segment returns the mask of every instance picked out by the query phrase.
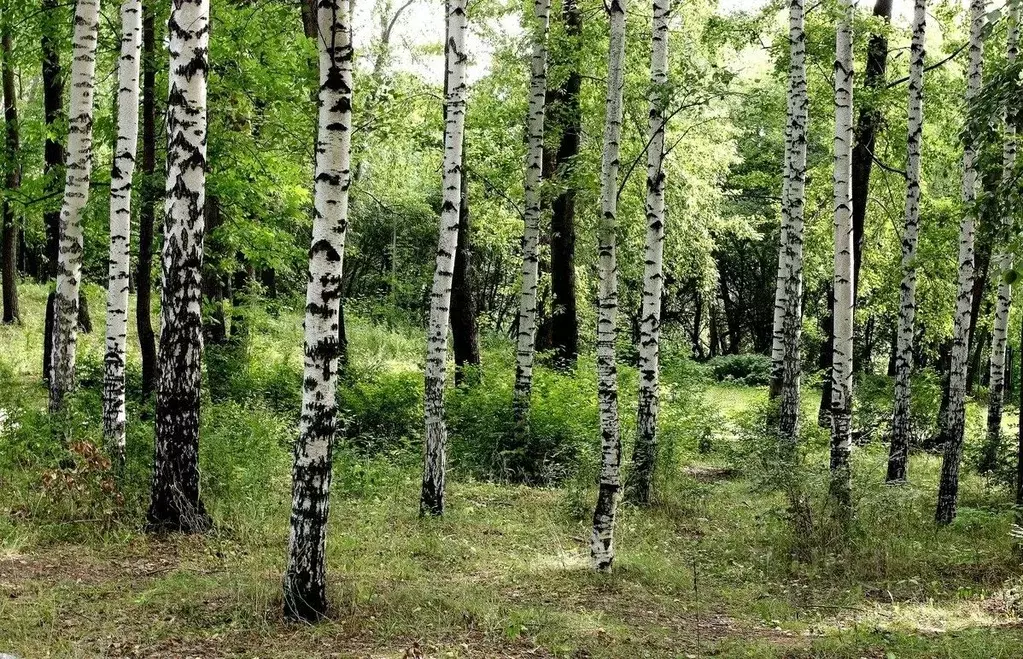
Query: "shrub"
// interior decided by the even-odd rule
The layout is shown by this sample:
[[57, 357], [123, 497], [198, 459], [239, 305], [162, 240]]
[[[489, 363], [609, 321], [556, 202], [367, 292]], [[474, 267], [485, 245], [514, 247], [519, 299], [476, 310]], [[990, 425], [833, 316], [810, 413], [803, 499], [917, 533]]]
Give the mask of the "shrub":
[[373, 454], [418, 451], [423, 431], [423, 375], [418, 371], [394, 371], [379, 369], [371, 370], [350, 371], [339, 385], [337, 393], [341, 427], [341, 434], [355, 451], [364, 454]]
[[726, 355], [715, 357], [707, 362], [716, 381], [731, 382], [752, 386], [765, 386], [770, 383], [771, 369], [771, 361], [768, 356], [756, 354], [744, 354], [740, 355]]

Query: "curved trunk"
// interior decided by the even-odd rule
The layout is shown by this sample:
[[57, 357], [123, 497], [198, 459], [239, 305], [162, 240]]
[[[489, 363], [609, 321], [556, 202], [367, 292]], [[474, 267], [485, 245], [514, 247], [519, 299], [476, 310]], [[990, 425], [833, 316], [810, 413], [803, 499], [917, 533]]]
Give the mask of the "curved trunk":
[[[980, 467], [982, 471], [990, 471], [996, 466], [1000, 444], [1000, 436], [1006, 377], [1006, 350], [1008, 342], [1007, 334], [1012, 293], [1012, 285], [1009, 278], [1014, 266], [1012, 251], [998, 253], [996, 258], [1000, 272], [997, 301], [994, 320], [991, 352], [986, 446]], [[1007, 186], [1011, 184], [1016, 157], [1015, 108], [1006, 108], [1002, 179]], [[1020, 7], [1019, 0], [1010, 0], [1009, 5], [1009, 32], [1007, 38], [1007, 59], [1009, 63], [1015, 62], [1018, 52]], [[1004, 244], [1009, 240], [1012, 223], [1011, 213], [1003, 209], [1000, 235]]]
[[106, 325], [106, 350], [104, 360], [103, 417], [105, 439], [117, 462], [123, 465], [125, 446], [125, 371], [130, 257], [129, 253], [132, 183], [138, 134], [139, 75], [142, 22], [140, 0], [124, 0], [120, 10], [122, 27], [120, 59], [118, 64], [117, 135], [111, 177], [110, 210], [110, 235]]
[[[17, 190], [21, 184], [21, 168], [19, 156], [19, 129], [14, 74], [12, 39], [9, 23], [5, 21], [2, 28], [0, 52], [2, 56], [2, 83], [5, 123], [5, 147], [7, 167], [5, 178], [5, 190], [9, 192]], [[16, 257], [18, 238], [18, 223], [11, 200], [6, 195], [3, 202], [2, 218], [2, 275], [3, 323], [12, 323], [20, 320], [18, 300]]]
[[[973, 207], [978, 187], [978, 149], [976, 131], [969, 124], [964, 132], [963, 185], [964, 215], [960, 224], [958, 290], [954, 319], [953, 338], [949, 376], [949, 402], [941, 432], [945, 444], [936, 510], [936, 523], [948, 524], [955, 518], [965, 422], [965, 405], [969, 351], [970, 318], [973, 300], [975, 220]], [[980, 92], [982, 84], [983, 44], [985, 24], [986, 0], [972, 0], [970, 5], [971, 21], [966, 100], [968, 112], [973, 98]]]
[[657, 423], [659, 407], [659, 349], [663, 279], [663, 255], [665, 212], [665, 175], [663, 169], [665, 142], [664, 90], [667, 84], [670, 0], [654, 0], [647, 150], [646, 207], [647, 226], [644, 253], [644, 274], [639, 349], [639, 394], [636, 443], [633, 454], [633, 470], [629, 497], [638, 503], [649, 504], [656, 464], [657, 448]]
[[164, 240], [162, 258], [161, 324], [155, 429], [156, 443], [152, 482], [152, 496], [147, 518], [151, 530], [199, 532], [209, 527], [209, 519], [199, 495], [198, 455], [202, 342], [201, 285], [204, 233], [209, 15], [209, 0], [174, 0], [168, 24], [170, 66], [167, 117], [168, 144]]
[[910, 60], [908, 114], [907, 160], [907, 184], [905, 204], [905, 223], [902, 239], [902, 264], [903, 276], [900, 288], [900, 312], [894, 356], [895, 386], [892, 435], [886, 480], [892, 483], [906, 480], [908, 452], [912, 434], [911, 401], [911, 378], [913, 366], [916, 302], [916, 257], [920, 208], [920, 174], [923, 116], [923, 86], [927, 0], [915, 0]]
[[151, 314], [153, 239], [155, 220], [155, 207], [159, 191], [154, 178], [156, 157], [155, 40], [155, 23], [153, 13], [152, 0], [144, 0], [143, 5], [142, 45], [143, 49], [142, 110], [142, 183], [141, 206], [139, 216], [139, 241], [136, 277], [136, 322], [142, 367], [142, 391], [148, 396], [156, 389], [156, 340]]
[[836, 40], [835, 79], [834, 196], [834, 322], [833, 333], [831, 462], [832, 493], [839, 507], [839, 514], [845, 516], [851, 504], [851, 470], [850, 461], [852, 394], [854, 285], [853, 278], [854, 244], [852, 216], [851, 161], [853, 142], [853, 58], [852, 35], [853, 6], [851, 0], [841, 0], [841, 14], [838, 21]]
[[516, 368], [513, 408], [515, 431], [520, 440], [528, 428], [536, 336], [538, 265], [538, 243], [541, 208], [541, 190], [547, 66], [547, 41], [550, 0], [534, 0], [533, 47], [531, 58], [531, 74], [526, 128], [527, 150], [524, 174], [525, 195], [522, 273], [517, 327]]
[[54, 304], [54, 329], [50, 384], [50, 409], [57, 412], [62, 408], [65, 397], [74, 386], [75, 375], [80, 289], [84, 238], [81, 220], [82, 212], [88, 200], [92, 161], [93, 104], [99, 10], [99, 0], [78, 0], [75, 13], [67, 164], [65, 190], [60, 219], [57, 283]]
[[809, 106], [806, 81], [804, 17], [804, 0], [791, 0], [789, 18], [790, 63], [782, 195], [782, 218], [773, 330], [771, 395], [780, 396], [779, 435], [790, 442], [795, 442], [799, 433], [799, 416], [801, 365], [800, 348], [802, 317], [802, 265], [806, 162], [806, 137]]
[[316, 151], [315, 210], [306, 299], [304, 386], [299, 438], [294, 447], [293, 496], [290, 527], [288, 564], [284, 579], [285, 616], [313, 622], [326, 615], [325, 548], [331, 477], [332, 443], [336, 428], [336, 386], [338, 370], [338, 329], [350, 181], [350, 163], [353, 55], [348, 0], [320, 0], [317, 7], [319, 58], [319, 113]]
[[448, 0], [446, 10], [447, 23], [445, 125], [443, 169], [443, 201], [431, 299], [427, 344], [424, 409], [425, 427], [425, 454], [420, 506], [420, 515], [443, 515], [446, 460], [446, 428], [444, 418], [444, 388], [446, 380], [447, 339], [453, 270], [457, 241], [461, 195], [462, 153], [466, 99], [465, 71], [466, 67], [465, 39], [467, 30], [466, 0]]
[[610, 24], [607, 97], [601, 171], [601, 214], [598, 225], [598, 266], [599, 272], [596, 358], [598, 382], [598, 399], [601, 433], [601, 465], [598, 496], [593, 518], [593, 527], [590, 544], [592, 566], [599, 571], [610, 571], [614, 557], [614, 527], [621, 486], [621, 451], [615, 342], [618, 299], [616, 251], [616, 238], [619, 155], [623, 110], [625, 31], [627, 0], [611, 0], [607, 6]]

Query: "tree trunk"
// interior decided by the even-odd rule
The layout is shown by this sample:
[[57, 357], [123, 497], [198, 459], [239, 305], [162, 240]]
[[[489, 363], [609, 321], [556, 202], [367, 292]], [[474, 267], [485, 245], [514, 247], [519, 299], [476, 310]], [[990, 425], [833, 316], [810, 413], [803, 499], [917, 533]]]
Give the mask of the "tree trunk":
[[139, 343], [142, 368], [142, 390], [147, 397], [155, 391], [157, 372], [156, 339], [152, 324], [152, 277], [153, 243], [155, 224], [155, 209], [159, 193], [158, 187], [154, 178], [156, 163], [155, 31], [153, 0], [145, 0], [143, 4], [143, 63], [142, 98], [142, 170], [141, 205], [139, 217], [139, 243], [136, 276], [136, 325]]
[[170, 90], [167, 108], [168, 142], [164, 240], [162, 258], [161, 324], [155, 429], [156, 444], [152, 481], [152, 496], [147, 518], [150, 530], [203, 532], [211, 523], [200, 498], [198, 460], [202, 341], [201, 288], [204, 232], [209, 14], [209, 0], [176, 0], [172, 7], [168, 27], [170, 62]]
[[618, 302], [616, 247], [619, 154], [623, 112], [624, 66], [627, 0], [612, 0], [606, 5], [609, 16], [610, 34], [605, 126], [603, 140], [601, 174], [601, 214], [598, 224], [598, 274], [597, 356], [598, 398], [601, 432], [601, 465], [598, 496], [593, 518], [593, 527], [590, 544], [592, 567], [599, 571], [610, 571], [614, 557], [614, 528], [621, 486], [621, 453], [616, 354], [616, 321]]
[[903, 276], [900, 288], [900, 311], [896, 347], [894, 351], [895, 385], [892, 433], [886, 479], [889, 483], [904, 482], [907, 477], [908, 452], [912, 436], [911, 393], [911, 380], [914, 364], [913, 356], [914, 348], [916, 303], [916, 257], [918, 241], [921, 190], [920, 181], [923, 111], [923, 86], [927, 0], [915, 0], [910, 58], [907, 155], [907, 184], [905, 204], [905, 224], [902, 237], [902, 266]]
[[446, 460], [446, 428], [444, 418], [444, 390], [446, 379], [447, 339], [453, 270], [457, 241], [460, 208], [464, 125], [466, 102], [466, 63], [465, 40], [467, 29], [466, 0], [446, 0], [446, 25], [445, 122], [443, 173], [443, 202], [431, 299], [425, 375], [425, 397], [424, 401], [425, 439], [424, 469], [420, 503], [420, 515], [443, 515]]
[[21, 174], [17, 101], [15, 87], [13, 51], [10, 18], [3, 19], [0, 53], [2, 57], [2, 83], [5, 123], [5, 151], [6, 155], [5, 190], [2, 212], [2, 279], [3, 323], [13, 323], [20, 320], [18, 300], [16, 259], [18, 242], [18, 222], [10, 195], [21, 187]]
[[851, 512], [851, 467], [850, 463], [853, 372], [854, 265], [853, 202], [852, 198], [853, 98], [853, 54], [852, 35], [853, 5], [851, 0], [841, 0], [837, 28], [835, 69], [834, 208], [834, 313], [832, 375], [831, 490], [838, 507], [838, 514], [846, 520]]
[[68, 146], [69, 161], [67, 166], [65, 190], [60, 219], [58, 267], [55, 301], [53, 351], [50, 382], [50, 411], [62, 410], [65, 397], [74, 386], [84, 237], [81, 216], [88, 199], [92, 162], [93, 104], [99, 10], [98, 0], [78, 0], [75, 13]]
[[[969, 326], [973, 300], [975, 219], [972, 207], [976, 197], [978, 180], [978, 159], [977, 130], [968, 125], [964, 131], [963, 180], [964, 215], [960, 225], [958, 291], [954, 320], [953, 339], [949, 380], [949, 404], [942, 430], [944, 451], [935, 520], [940, 525], [950, 524], [955, 517], [958, 491], [959, 469], [961, 463], [965, 423], [965, 404], [969, 350]], [[967, 76], [966, 105], [970, 106], [975, 96], [980, 93], [982, 84], [983, 42], [985, 24], [986, 0], [970, 0], [971, 22]]]
[[785, 160], [783, 168], [782, 219], [773, 329], [771, 394], [780, 397], [779, 436], [793, 444], [799, 436], [801, 358], [800, 351], [802, 315], [803, 259], [803, 234], [806, 170], [807, 129], [809, 104], [807, 91], [803, 0], [791, 0], [789, 7], [789, 33], [790, 61], [785, 138]]
[[652, 52], [651, 57], [651, 86], [649, 95], [646, 194], [645, 210], [647, 225], [644, 258], [643, 292], [639, 349], [639, 386], [636, 441], [632, 459], [633, 467], [630, 497], [635, 503], [646, 504], [650, 503], [657, 456], [657, 424], [659, 408], [659, 357], [663, 276], [663, 258], [665, 211], [665, 176], [663, 166], [665, 146], [665, 89], [667, 85], [670, 0], [653, 0]]
[[455, 363], [455, 383], [458, 387], [463, 383], [466, 366], [480, 366], [480, 356], [476, 315], [476, 307], [472, 289], [472, 254], [470, 233], [471, 227], [471, 217], [468, 202], [468, 176], [463, 172], [460, 185], [460, 201], [455, 260], [452, 281], [451, 304], [451, 324], [452, 340]]
[[315, 186], [315, 211], [306, 300], [304, 386], [299, 438], [295, 445], [288, 564], [284, 579], [284, 608], [286, 617], [306, 621], [317, 621], [327, 614], [325, 548], [331, 477], [332, 445], [337, 423], [335, 398], [338, 362], [338, 313], [343, 281], [343, 259], [348, 218], [348, 192], [351, 181], [350, 164], [353, 54], [348, 0], [319, 0], [317, 13], [319, 34], [319, 110]]
[[[43, 24], [43, 33], [41, 38], [43, 99], [46, 136], [44, 151], [44, 173], [46, 194], [56, 194], [64, 174], [65, 154], [63, 145], [57, 137], [58, 127], [62, 123], [63, 107], [63, 78], [60, 61], [59, 38], [54, 34], [58, 21], [45, 20]], [[57, 271], [60, 211], [47, 209], [43, 214], [46, 237], [46, 274], [51, 281], [56, 280]], [[43, 379], [49, 383], [52, 366], [55, 290], [51, 289], [47, 299], [44, 328]], [[42, 11], [47, 16], [55, 16], [60, 6], [59, 0], [42, 0]]]
[[578, 52], [582, 49], [582, 13], [576, 0], [562, 0], [562, 14], [566, 36], [571, 42], [568, 47], [571, 66], [567, 79], [552, 95], [555, 102], [550, 115], [552, 121], [558, 124], [562, 131], [556, 154], [557, 180], [562, 188], [552, 205], [550, 250], [551, 256], [551, 283], [552, 305], [550, 323], [555, 365], [561, 368], [569, 368], [575, 365], [579, 349], [575, 266], [574, 261], [576, 233], [575, 228], [575, 212], [576, 184], [573, 179], [575, 160], [579, 152], [582, 127], [582, 116], [580, 106], [581, 75]]
[[[1002, 251], [997, 257], [1000, 272], [997, 302], [994, 319], [991, 352], [986, 446], [980, 465], [981, 471], [991, 471], [996, 465], [1000, 446], [1002, 415], [1006, 384], [1006, 352], [1008, 344], [1008, 331], [1009, 313], [1012, 297], [1012, 287], [1010, 275], [1014, 267], [1012, 251]], [[1015, 107], [1007, 107], [1006, 112], [1002, 176], [1003, 184], [1011, 186], [1016, 157]], [[1011, 64], [1015, 62], [1018, 54], [1020, 8], [1018, 0], [1012, 0], [1008, 3], [1009, 19], [1009, 29], [1007, 39], [1007, 61]], [[1003, 209], [1002, 224], [997, 244], [1004, 245], [1011, 240], [1012, 214]]]
[[524, 174], [525, 202], [522, 247], [523, 256], [516, 338], [516, 371], [513, 404], [514, 426], [519, 446], [528, 427], [536, 342], [537, 310], [537, 291], [539, 275], [538, 243], [541, 208], [541, 195], [545, 109], [545, 101], [547, 90], [547, 39], [549, 27], [550, 0], [534, 0], [533, 7], [531, 74], [526, 125], [527, 153]]

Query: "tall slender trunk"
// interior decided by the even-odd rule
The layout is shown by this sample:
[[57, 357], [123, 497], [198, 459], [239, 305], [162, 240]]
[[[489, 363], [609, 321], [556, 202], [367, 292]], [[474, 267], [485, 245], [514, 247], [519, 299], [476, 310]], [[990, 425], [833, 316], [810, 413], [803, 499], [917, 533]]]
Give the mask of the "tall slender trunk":
[[[949, 524], [955, 518], [965, 422], [965, 404], [969, 350], [969, 326], [973, 300], [975, 220], [973, 207], [978, 187], [978, 158], [977, 131], [968, 124], [964, 133], [963, 182], [964, 215], [960, 224], [958, 290], [954, 319], [953, 339], [949, 377], [949, 398], [948, 409], [942, 429], [942, 438], [945, 444], [935, 519], [939, 525]], [[970, 10], [971, 20], [966, 100], [967, 112], [972, 110], [971, 105], [974, 98], [981, 91], [982, 75], [986, 0], [971, 0]]]
[[138, 259], [136, 274], [136, 323], [142, 366], [142, 391], [148, 396], [155, 392], [157, 368], [155, 333], [153, 329], [151, 313], [153, 244], [155, 219], [155, 209], [159, 192], [154, 176], [156, 169], [156, 162], [155, 27], [153, 0], [143, 0], [142, 45], [143, 49], [142, 106], [142, 171], [141, 206], [139, 216], [139, 236]]
[[137, 145], [139, 114], [139, 82], [142, 12], [140, 0], [124, 0], [120, 8], [122, 25], [120, 58], [118, 63], [117, 134], [111, 177], [110, 212], [110, 235], [106, 325], [106, 350], [104, 362], [103, 417], [105, 438], [111, 453], [123, 465], [125, 448], [125, 364], [126, 354], [130, 257], [129, 253], [132, 183]]
[[457, 387], [463, 383], [467, 367], [478, 366], [481, 362], [476, 314], [476, 305], [472, 288], [473, 279], [472, 270], [471, 217], [468, 201], [468, 175], [463, 171], [460, 186], [460, 200], [457, 244], [452, 282], [451, 305], [451, 324], [452, 342], [455, 364], [455, 383]]
[[581, 74], [578, 54], [582, 48], [582, 13], [577, 0], [562, 0], [562, 15], [566, 35], [571, 41], [568, 47], [571, 61], [569, 73], [564, 83], [552, 93], [555, 103], [555, 111], [550, 113], [550, 119], [559, 124], [561, 135], [556, 154], [557, 179], [562, 189], [554, 200], [552, 206], [550, 249], [551, 257], [551, 338], [555, 364], [564, 369], [575, 365], [579, 349], [575, 262], [574, 258], [576, 237], [575, 220], [576, 183], [574, 179], [575, 160], [579, 152], [582, 129], [582, 115], [580, 106]]
[[10, 19], [4, 16], [0, 38], [0, 55], [2, 55], [2, 84], [5, 124], [5, 152], [6, 156], [5, 189], [6, 194], [3, 201], [2, 218], [2, 276], [3, 322], [12, 323], [21, 319], [18, 302], [16, 256], [18, 241], [18, 222], [10, 194], [20, 188], [21, 176], [18, 115], [14, 75], [13, 51]]
[[319, 113], [316, 151], [315, 210], [306, 299], [304, 386], [299, 438], [294, 448], [293, 491], [288, 564], [284, 579], [284, 608], [287, 617], [308, 621], [320, 620], [327, 612], [325, 550], [331, 477], [332, 443], [337, 426], [335, 397], [338, 369], [338, 343], [339, 307], [343, 283], [343, 259], [348, 218], [348, 192], [351, 181], [350, 168], [353, 51], [348, 0], [320, 0], [317, 6], [319, 57]]
[[150, 529], [201, 533], [211, 523], [200, 498], [198, 460], [202, 340], [201, 295], [202, 262], [205, 225], [204, 221], [207, 123], [207, 85], [209, 25], [209, 0], [174, 0], [168, 24], [170, 66], [167, 117], [168, 144], [164, 239], [162, 258], [161, 324], [155, 429], [156, 442], [152, 481], [152, 496], [147, 518]]
[[425, 438], [424, 468], [419, 514], [439, 516], [443, 514], [446, 461], [446, 427], [444, 419], [444, 390], [446, 379], [447, 339], [453, 267], [457, 247], [462, 169], [462, 152], [466, 103], [466, 63], [465, 40], [467, 29], [466, 0], [446, 0], [446, 71], [445, 126], [443, 172], [443, 198], [436, 263], [432, 291], [426, 356], [424, 413], [426, 433]]
[[610, 571], [614, 557], [614, 528], [621, 487], [621, 453], [616, 354], [616, 328], [618, 300], [616, 245], [619, 157], [623, 110], [625, 35], [627, 0], [611, 0], [607, 5], [610, 27], [606, 113], [603, 141], [601, 173], [601, 214], [598, 224], [598, 274], [597, 356], [598, 399], [601, 433], [601, 465], [598, 496], [594, 512], [590, 545], [592, 566], [598, 571]]
[[902, 266], [903, 276], [900, 288], [900, 310], [894, 359], [895, 375], [895, 386], [892, 434], [886, 480], [890, 483], [907, 480], [908, 451], [912, 437], [911, 390], [915, 330], [916, 298], [916, 263], [920, 210], [920, 177], [923, 113], [923, 86], [927, 0], [914, 0], [914, 7], [910, 62], [908, 109], [907, 164], [907, 183], [905, 203], [905, 224], [902, 236]]
[[850, 463], [853, 372], [853, 314], [855, 304], [853, 278], [854, 245], [852, 215], [852, 181], [851, 160], [853, 144], [853, 56], [852, 33], [853, 5], [851, 0], [841, 0], [836, 39], [835, 82], [834, 195], [834, 309], [831, 418], [832, 416], [831, 451], [832, 493], [839, 507], [840, 514], [847, 515], [851, 502], [851, 467]]
[[640, 375], [636, 442], [633, 454], [633, 467], [630, 497], [638, 503], [645, 504], [650, 501], [657, 454], [657, 423], [659, 407], [659, 358], [663, 271], [663, 256], [665, 213], [665, 176], [663, 168], [665, 145], [665, 90], [668, 80], [668, 51], [670, 0], [653, 0], [653, 18], [651, 60], [651, 84], [649, 96], [646, 195], [645, 210], [647, 225], [644, 253], [644, 276], [639, 348], [639, 371]]
[[791, 0], [789, 7], [789, 36], [790, 60], [782, 199], [782, 218], [773, 330], [771, 394], [780, 397], [779, 436], [790, 442], [796, 442], [799, 432], [801, 360], [800, 351], [802, 315], [803, 259], [803, 240], [808, 110], [809, 106], [806, 79], [804, 16], [804, 0]]
[[[996, 466], [1000, 443], [1000, 435], [1006, 378], [1006, 351], [1008, 343], [1007, 334], [1012, 293], [1010, 274], [1014, 266], [1012, 251], [1002, 251], [996, 257], [1000, 272], [997, 302], [994, 319], [991, 352], [986, 446], [980, 467], [982, 471], [989, 471]], [[1011, 185], [1016, 158], [1015, 107], [1006, 107], [1002, 178], [1004, 184]], [[1009, 30], [1007, 38], [1007, 61], [1014, 64], [1018, 54], [1020, 8], [1018, 0], [1010, 0], [1008, 5], [1009, 17]], [[999, 244], [1005, 244], [1010, 238], [1012, 214], [1003, 208]]]
[[535, 354], [537, 314], [537, 286], [539, 275], [538, 243], [541, 208], [541, 189], [545, 111], [545, 100], [547, 92], [547, 39], [549, 27], [550, 0], [533, 0], [534, 13], [530, 27], [532, 35], [531, 74], [526, 125], [527, 151], [524, 173], [525, 202], [522, 247], [523, 255], [517, 329], [515, 386], [513, 403], [514, 427], [519, 440], [525, 434], [529, 421], [533, 366]]
[[[43, 24], [43, 33], [41, 38], [44, 115], [46, 127], [46, 138], [44, 148], [44, 174], [47, 194], [56, 193], [64, 175], [65, 153], [63, 143], [56, 137], [63, 113], [63, 84], [59, 48], [59, 39], [54, 33], [59, 22], [47, 19]], [[43, 214], [46, 237], [46, 274], [51, 281], [55, 281], [57, 276], [60, 210], [46, 210]], [[47, 298], [44, 326], [43, 369], [43, 380], [49, 381], [52, 368], [52, 351], [53, 347], [55, 290], [51, 288]], [[42, 11], [47, 17], [55, 16], [60, 6], [59, 0], [42, 0]]]
[[93, 105], [99, 9], [99, 0], [78, 0], [75, 14], [69, 123], [68, 156], [65, 190], [60, 219], [58, 269], [54, 311], [54, 330], [49, 403], [51, 411], [59, 411], [63, 406], [64, 399], [74, 386], [84, 236], [80, 217], [88, 200], [92, 163]]

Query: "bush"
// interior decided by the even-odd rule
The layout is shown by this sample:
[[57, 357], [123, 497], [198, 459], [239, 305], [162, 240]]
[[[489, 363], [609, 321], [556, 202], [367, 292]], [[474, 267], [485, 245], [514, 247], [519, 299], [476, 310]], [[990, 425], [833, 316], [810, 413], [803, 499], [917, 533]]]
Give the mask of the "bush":
[[740, 355], [726, 355], [715, 357], [707, 362], [716, 380], [723, 382], [734, 382], [750, 386], [765, 386], [769, 384], [771, 375], [771, 361], [768, 356], [756, 354], [744, 354]]
[[337, 392], [341, 429], [341, 434], [354, 450], [365, 455], [418, 451], [423, 432], [423, 377], [420, 371], [393, 371], [380, 369], [374, 370], [350, 371], [340, 383]]

